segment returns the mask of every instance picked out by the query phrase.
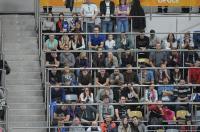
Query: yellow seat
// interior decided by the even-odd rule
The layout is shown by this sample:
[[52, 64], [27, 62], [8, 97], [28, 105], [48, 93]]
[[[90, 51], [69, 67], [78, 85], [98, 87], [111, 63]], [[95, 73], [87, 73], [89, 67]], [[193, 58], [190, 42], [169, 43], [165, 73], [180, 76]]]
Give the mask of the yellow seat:
[[142, 118], [142, 112], [140, 111], [128, 111], [128, 115], [131, 119], [133, 117]]
[[180, 110], [176, 112], [176, 116], [177, 120], [178, 118], [182, 119], [186, 119], [186, 115], [188, 115], [190, 113], [186, 110]]
[[164, 130], [163, 129], [159, 129], [155, 132], [164, 132]]

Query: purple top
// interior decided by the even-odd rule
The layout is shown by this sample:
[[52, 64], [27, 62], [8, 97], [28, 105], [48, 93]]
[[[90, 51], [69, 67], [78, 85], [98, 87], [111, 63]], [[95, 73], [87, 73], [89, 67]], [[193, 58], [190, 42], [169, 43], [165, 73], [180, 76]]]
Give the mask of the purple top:
[[[120, 7], [119, 5], [119, 10], [122, 11], [127, 11], [128, 9], [128, 5], [121, 5]], [[117, 18], [121, 20], [122, 19], [129, 19], [126, 17], [119, 17], [121, 18]], [[129, 15], [122, 14], [118, 14], [118, 16], [127, 16]]]

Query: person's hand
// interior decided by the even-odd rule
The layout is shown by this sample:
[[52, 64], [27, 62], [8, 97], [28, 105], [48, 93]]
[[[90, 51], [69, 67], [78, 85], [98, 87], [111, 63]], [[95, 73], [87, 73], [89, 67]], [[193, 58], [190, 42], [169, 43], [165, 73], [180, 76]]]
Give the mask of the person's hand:
[[95, 21], [96, 17], [94, 16], [92, 16], [92, 20]]
[[119, 80], [119, 76], [116, 76], [115, 79], [118, 80]]

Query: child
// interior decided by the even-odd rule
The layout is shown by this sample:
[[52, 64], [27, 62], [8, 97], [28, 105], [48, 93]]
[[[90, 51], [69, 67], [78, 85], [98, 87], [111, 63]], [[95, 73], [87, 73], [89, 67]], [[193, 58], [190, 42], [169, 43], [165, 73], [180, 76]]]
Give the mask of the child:
[[108, 40], [105, 41], [105, 49], [112, 49], [110, 50], [115, 49], [116, 45], [115, 39], [114, 41], [113, 39], [113, 35], [111, 34], [108, 35]]

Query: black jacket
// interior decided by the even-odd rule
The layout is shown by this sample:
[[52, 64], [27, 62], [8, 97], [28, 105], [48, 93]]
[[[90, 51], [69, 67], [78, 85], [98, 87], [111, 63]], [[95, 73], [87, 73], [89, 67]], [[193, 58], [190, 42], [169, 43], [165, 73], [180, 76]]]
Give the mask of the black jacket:
[[[106, 12], [106, 5], [105, 1], [106, 0], [100, 2], [100, 12], [101, 14], [100, 15], [104, 14], [105, 16]], [[113, 16], [114, 16], [115, 10], [115, 5], [113, 1], [110, 1], [110, 15]], [[103, 16], [102, 19], [105, 19]]]

